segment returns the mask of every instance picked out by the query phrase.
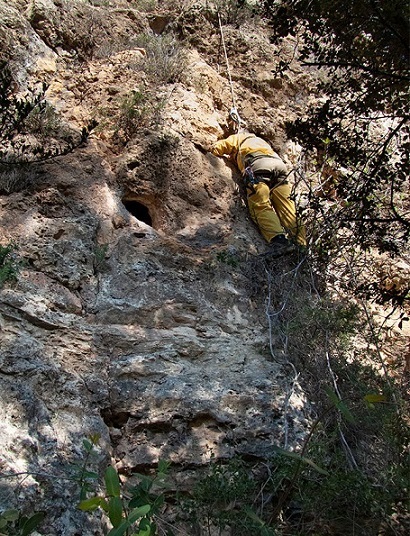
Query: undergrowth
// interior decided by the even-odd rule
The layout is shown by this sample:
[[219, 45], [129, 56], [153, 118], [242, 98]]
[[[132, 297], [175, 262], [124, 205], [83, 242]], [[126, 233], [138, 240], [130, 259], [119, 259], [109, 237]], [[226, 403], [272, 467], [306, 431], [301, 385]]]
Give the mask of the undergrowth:
[[4, 246], [0, 245], [0, 288], [2, 288], [6, 282], [16, 281], [19, 271], [21, 267], [21, 262], [16, 257], [17, 245], [11, 242]]
[[[333, 292], [318, 291], [319, 284], [306, 258], [295, 258], [260, 264], [260, 282], [265, 277], [267, 327], [271, 336], [271, 358], [280, 362], [303, 388], [312, 404], [311, 420], [308, 432], [297, 450], [292, 450], [286, 440], [282, 445], [272, 441], [271, 455], [262, 460], [250, 461], [237, 456], [230, 460], [213, 459], [200, 471], [192, 485], [180, 487], [175, 478], [182, 469], [162, 460], [156, 469], [143, 474], [120, 475], [113, 465], [108, 465], [103, 475], [96, 471], [92, 454], [98, 442], [96, 435], [84, 441], [85, 456], [73, 477], [78, 486], [77, 507], [92, 517], [97, 510], [109, 527], [105, 532], [111, 536], [191, 535], [196, 536], [304, 536], [311, 535], [400, 536], [406, 534], [409, 527], [409, 456], [410, 432], [408, 424], [408, 403], [391, 376], [375, 364], [380, 357], [366, 316], [357, 300], [339, 297]], [[285, 411], [285, 427], [291, 426]], [[231, 269], [241, 269], [239, 264]]]

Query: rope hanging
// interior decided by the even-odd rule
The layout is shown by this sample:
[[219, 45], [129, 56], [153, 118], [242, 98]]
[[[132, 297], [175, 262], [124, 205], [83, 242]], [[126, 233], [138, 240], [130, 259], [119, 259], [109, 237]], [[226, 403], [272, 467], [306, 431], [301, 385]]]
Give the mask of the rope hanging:
[[236, 123], [238, 132], [241, 126], [246, 126], [246, 123], [240, 118], [239, 113], [236, 106], [232, 80], [230, 70], [229, 64], [225, 42], [224, 37], [222, 26], [221, 17], [218, 11], [218, 18], [221, 37], [222, 44], [224, 52], [225, 59], [227, 70], [229, 84], [230, 88], [232, 103], [232, 107], [229, 113], [230, 118]]

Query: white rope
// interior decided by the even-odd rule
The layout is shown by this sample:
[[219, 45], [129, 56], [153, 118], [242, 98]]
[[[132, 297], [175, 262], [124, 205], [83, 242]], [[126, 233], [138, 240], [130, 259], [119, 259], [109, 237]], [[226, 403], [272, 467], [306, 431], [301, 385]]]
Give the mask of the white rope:
[[225, 43], [220, 14], [218, 12], [218, 18], [221, 36], [221, 39], [224, 52], [227, 70], [228, 77], [230, 88], [233, 108], [236, 109], [235, 100], [232, 81], [229, 64]]
[[230, 110], [229, 114], [231, 118], [237, 125], [238, 132], [241, 127], [241, 125], [246, 126], [246, 123], [241, 119], [238, 111], [236, 105], [234, 92], [229, 63], [225, 42], [220, 14], [218, 12], [218, 18], [221, 37], [222, 44], [224, 52], [225, 59], [227, 71], [229, 85], [231, 94], [232, 103], [232, 107]]

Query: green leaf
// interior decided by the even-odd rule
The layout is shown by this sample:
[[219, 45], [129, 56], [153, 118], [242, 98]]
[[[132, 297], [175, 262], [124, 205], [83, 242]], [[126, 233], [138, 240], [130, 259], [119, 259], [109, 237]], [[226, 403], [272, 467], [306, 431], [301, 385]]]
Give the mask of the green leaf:
[[280, 454], [290, 458], [295, 459], [309, 465], [321, 474], [328, 476], [329, 476], [329, 473], [325, 470], [320, 467], [310, 459], [302, 456], [296, 453], [284, 450], [279, 447], [273, 446], [274, 450]]
[[348, 422], [353, 423], [355, 422], [355, 420], [349, 409], [347, 407], [339, 398], [335, 392], [331, 389], [329, 388], [325, 388], [325, 390], [328, 396], [337, 409], [339, 410], [342, 415]]
[[0, 529], [1, 529], [5, 527], [6, 527], [7, 523], [8, 523], [6, 519], [0, 516]]
[[251, 519], [260, 525], [261, 527], [265, 525], [265, 522], [250, 508], [246, 506], [245, 506], [244, 510], [245, 510], [246, 515]]
[[151, 531], [152, 527], [151, 521], [146, 517], [143, 517], [139, 523], [139, 531], [144, 531], [148, 529]]
[[148, 504], [141, 506], [132, 510], [128, 517], [128, 519], [130, 523], [134, 523], [138, 518], [142, 517], [150, 512], [151, 508], [152, 507]]
[[18, 527], [21, 529], [27, 521], [29, 519], [25, 516], [21, 516], [20, 518], [19, 516], [18, 523]]
[[168, 474], [167, 473], [171, 463], [164, 460], [160, 459], [158, 463], [158, 473]]
[[81, 485], [80, 494], [80, 500], [81, 502], [85, 500], [87, 496], [88, 491], [90, 491], [88, 488], [90, 487], [86, 484], [85, 483], [82, 487]]
[[95, 496], [84, 500], [79, 503], [78, 508], [83, 511], [93, 511], [100, 507], [103, 500], [103, 498], [98, 496]]
[[131, 525], [131, 523], [127, 520], [125, 520], [121, 525], [110, 530], [107, 536], [123, 536], [124, 534]]
[[97, 445], [101, 437], [102, 436], [98, 433], [94, 433], [89, 436], [89, 438], [93, 445]]
[[138, 476], [141, 481], [140, 482], [134, 489], [137, 493], [137, 490], [148, 493], [151, 489], [154, 483], [155, 479], [155, 478], [148, 477], [144, 475], [138, 473], [134, 473], [135, 476]]
[[119, 497], [121, 491], [119, 478], [117, 473], [115, 469], [110, 465], [105, 472], [105, 482], [106, 486], [107, 494], [112, 497]]
[[98, 473], [97, 473], [93, 471], [85, 471], [83, 474], [83, 479], [88, 479], [97, 480], [99, 477]]
[[149, 527], [145, 529], [140, 529], [136, 534], [136, 536], [150, 536], [151, 534], [151, 528]]
[[93, 449], [93, 444], [89, 441], [86, 439], [83, 440], [83, 445], [86, 451], [89, 452]]
[[24, 524], [22, 528], [22, 536], [28, 536], [41, 522], [44, 518], [44, 512], [37, 512], [27, 520]]
[[107, 501], [103, 498], [102, 497], [100, 506], [108, 515], [109, 509], [109, 505]]
[[122, 521], [123, 505], [120, 497], [115, 496], [110, 498], [108, 505], [108, 512], [109, 518], [113, 526], [114, 527], [118, 527]]
[[369, 404], [380, 403], [387, 402], [387, 398], [385, 395], [377, 394], [369, 394], [364, 396], [364, 400]]
[[19, 511], [15, 509], [9, 509], [11, 510], [7, 510], [2, 513], [1, 516], [3, 518], [7, 521], [15, 521], [18, 519], [19, 515]]
[[134, 488], [132, 491], [133, 498], [129, 501], [129, 507], [133, 509], [147, 504], [151, 504], [151, 501], [149, 493], [139, 488]]

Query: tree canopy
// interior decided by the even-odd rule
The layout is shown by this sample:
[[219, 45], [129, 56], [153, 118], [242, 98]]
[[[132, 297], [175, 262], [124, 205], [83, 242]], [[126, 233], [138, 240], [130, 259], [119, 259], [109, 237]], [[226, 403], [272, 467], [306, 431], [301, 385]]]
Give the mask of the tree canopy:
[[[357, 241], [363, 248], [376, 247], [383, 251], [399, 253], [410, 236], [409, 187], [408, 167], [409, 163], [409, 119], [408, 94], [410, 75], [409, 67], [410, 7], [406, 0], [316, 0], [265, 0], [267, 16], [272, 20], [273, 40], [279, 40], [288, 35], [298, 36], [297, 58], [305, 65], [322, 69], [324, 74], [318, 85], [319, 103], [312, 107], [307, 115], [288, 125], [289, 135], [300, 140], [305, 147], [318, 150], [334, 168], [339, 170], [336, 191], [337, 195], [344, 200], [334, 218], [340, 227], [349, 228]], [[284, 73], [289, 66], [281, 61], [280, 68]]]

